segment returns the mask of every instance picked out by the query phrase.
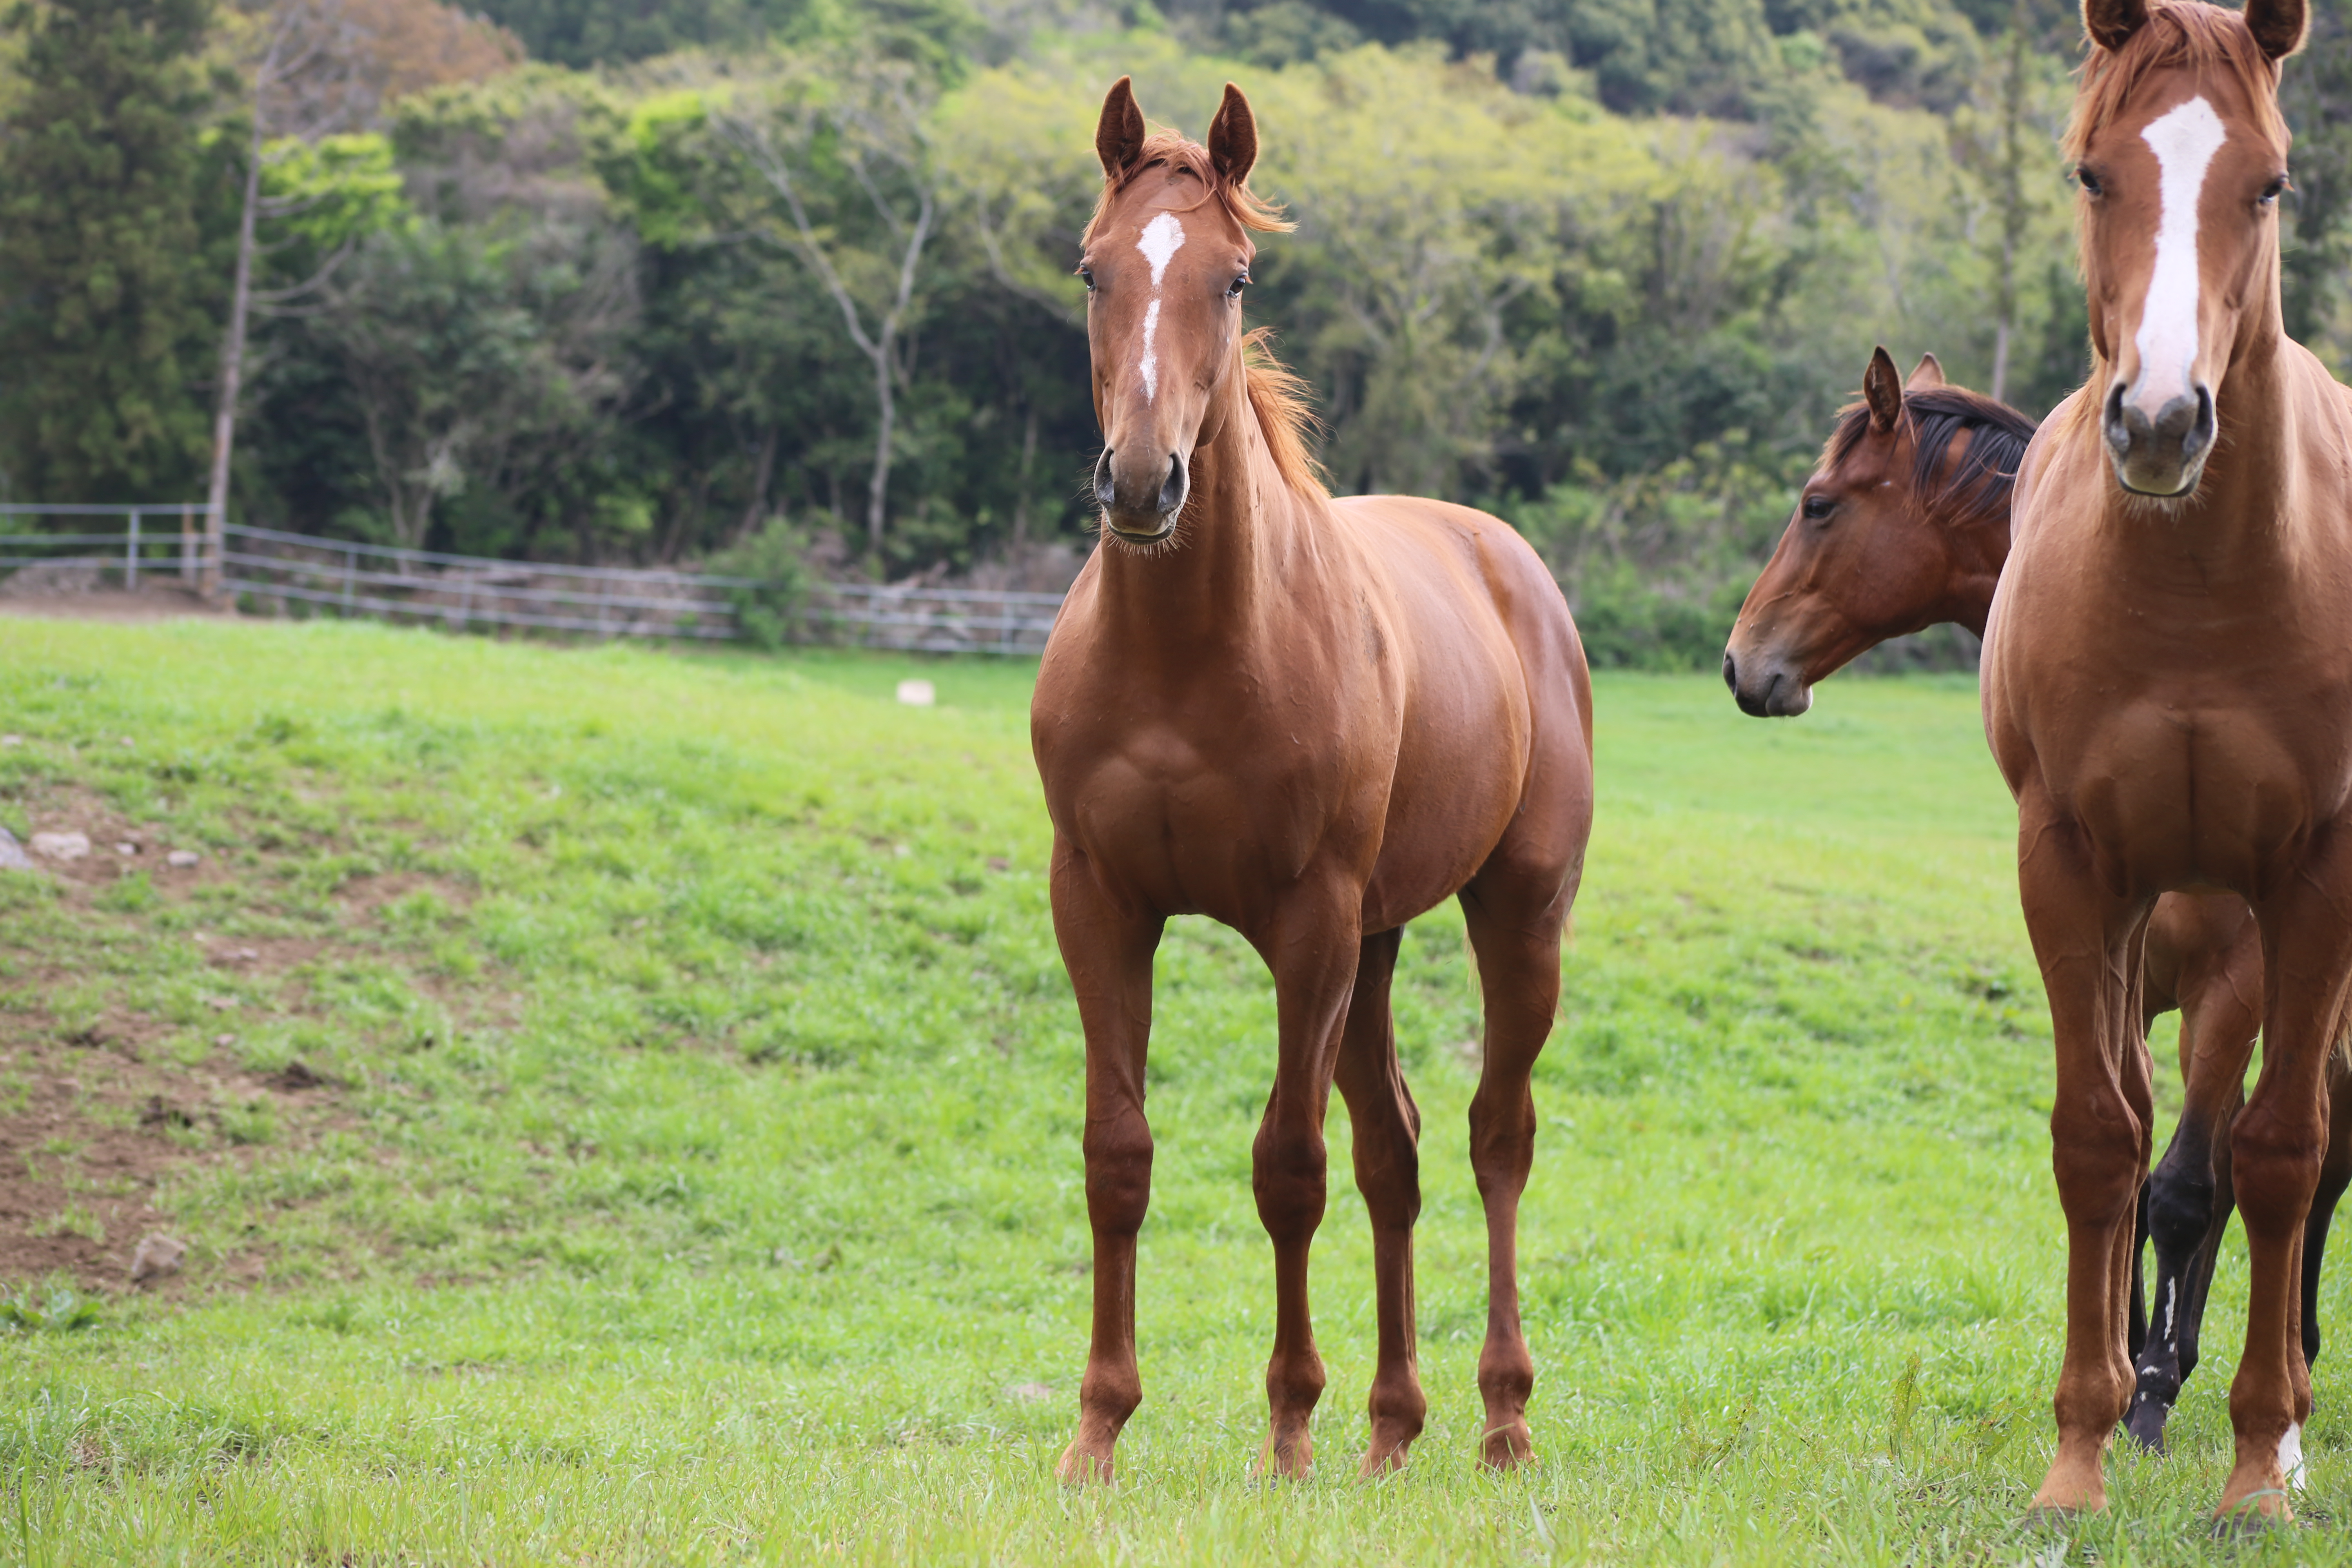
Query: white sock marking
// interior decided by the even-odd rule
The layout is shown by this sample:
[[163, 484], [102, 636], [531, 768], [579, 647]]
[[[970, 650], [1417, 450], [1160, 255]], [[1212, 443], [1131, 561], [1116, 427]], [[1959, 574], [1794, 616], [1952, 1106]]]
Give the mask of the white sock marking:
[[2197, 247], [2200, 190], [2213, 156], [2226, 142], [2227, 129], [2201, 95], [2175, 108], [2147, 125], [2141, 134], [2158, 159], [2160, 208], [2155, 262], [2135, 342], [2141, 359], [2137, 381], [2126, 395], [2151, 417], [2169, 400], [2193, 393], [2193, 367], [2199, 346], [2198, 314], [2200, 281]]
[[1187, 238], [1181, 222], [1174, 215], [1163, 212], [1153, 218], [1144, 228], [1136, 247], [1150, 265], [1154, 296], [1148, 306], [1143, 329], [1143, 346], [1139, 366], [1148, 403], [1156, 397], [1157, 363], [1153, 342], [1160, 308], [1159, 296], [1167, 268], [1175, 252], [1183, 246]]
[[2305, 1482], [2306, 1476], [2305, 1460], [2300, 1437], [2301, 1426], [2292, 1423], [2279, 1444], [2278, 1461], [2289, 1489], [2301, 1489]]
[[2165, 1340], [2168, 1345], [2177, 1349], [2177, 1341], [2174, 1335], [2175, 1308], [2179, 1280], [2177, 1277], [2167, 1281]]

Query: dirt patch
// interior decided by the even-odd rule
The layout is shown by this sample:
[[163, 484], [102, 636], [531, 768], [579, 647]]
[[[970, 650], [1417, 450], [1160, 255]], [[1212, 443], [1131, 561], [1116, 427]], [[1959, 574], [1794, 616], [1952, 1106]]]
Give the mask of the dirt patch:
[[[470, 900], [467, 892], [437, 879], [411, 873], [358, 879], [334, 899], [340, 914], [314, 934], [269, 936], [163, 929], [159, 918], [211, 883], [236, 882], [251, 894], [238, 903], [257, 915], [271, 912], [271, 859], [298, 859], [299, 850], [253, 865], [205, 852], [194, 866], [172, 867], [169, 837], [160, 827], [131, 822], [89, 790], [65, 787], [16, 803], [29, 833], [79, 833], [90, 842], [88, 855], [66, 860], [36, 857], [37, 871], [0, 871], [0, 877], [42, 877], [58, 890], [56, 910], [79, 930], [130, 933], [154, 945], [194, 943], [225, 994], [203, 997], [221, 1016], [189, 1027], [111, 1001], [99, 1013], [61, 1018], [47, 1009], [55, 988], [88, 979], [70, 942], [51, 952], [32, 946], [28, 963], [7, 983], [17, 1003], [0, 1011], [0, 1288], [59, 1274], [99, 1292], [130, 1290], [131, 1257], [143, 1236], [176, 1232], [159, 1201], [163, 1189], [193, 1170], [279, 1158], [331, 1130], [361, 1125], [342, 1102], [352, 1085], [299, 1058], [265, 1072], [238, 1064], [230, 1050], [257, 993], [273, 1019], [304, 1014], [308, 993], [295, 971], [347, 957], [382, 959], [383, 906], [405, 893], [428, 889], [455, 906]], [[268, 1259], [256, 1248], [198, 1249], [183, 1271], [138, 1288], [165, 1293], [257, 1284]], [[151, 872], [156, 902], [131, 910], [108, 908], [108, 893], [125, 875]], [[211, 1038], [212, 1054], [189, 1067], [189, 1046]]]

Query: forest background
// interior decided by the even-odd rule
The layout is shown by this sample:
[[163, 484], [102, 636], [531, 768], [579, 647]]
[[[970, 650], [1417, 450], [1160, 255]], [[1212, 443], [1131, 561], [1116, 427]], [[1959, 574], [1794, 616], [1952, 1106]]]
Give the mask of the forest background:
[[[1299, 226], [1263, 245], [1248, 310], [1317, 388], [1331, 488], [1441, 494], [1508, 516], [1552, 563], [1601, 664], [1706, 664], [1873, 343], [1938, 354], [1952, 376], [2040, 415], [2080, 381], [2087, 362], [2065, 171], [2057, 148], [2080, 32], [2067, 0], [483, 0], [478, 15], [421, 0], [16, 0], [0, 32], [0, 496], [23, 502], [168, 500], [223, 493], [236, 521], [475, 554], [611, 563], [707, 563], [766, 575], [939, 576], [1058, 587], [1087, 545], [1081, 481], [1097, 450], [1076, 243], [1100, 184], [1090, 131], [1108, 82], [1130, 72], [1149, 115], [1198, 135], [1229, 76], [1253, 96], [1265, 149], [1255, 180]], [[2286, 72], [2295, 187], [2284, 220], [2288, 328], [2341, 371], [2352, 351], [2352, 0], [2320, 0], [2310, 48]]]

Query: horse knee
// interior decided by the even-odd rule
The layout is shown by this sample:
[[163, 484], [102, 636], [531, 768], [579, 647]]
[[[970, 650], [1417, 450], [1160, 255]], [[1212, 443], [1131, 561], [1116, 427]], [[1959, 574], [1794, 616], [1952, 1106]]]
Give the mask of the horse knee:
[[1260, 1216], [1269, 1234], [1278, 1240], [1311, 1231], [1321, 1222], [1326, 1203], [1327, 1152], [1321, 1137], [1310, 1130], [1284, 1133], [1269, 1129], [1260, 1134], [1254, 1151], [1253, 1186]]
[[2250, 1108], [2239, 1119], [2232, 1136], [2232, 1184], [2237, 1205], [2251, 1233], [2261, 1231], [2281, 1236], [2291, 1234], [2305, 1220], [2326, 1152], [2326, 1129], [2315, 1117], [2283, 1115], [2267, 1108]]
[[1484, 1089], [1473, 1100], [1469, 1114], [1471, 1137], [1470, 1158], [1479, 1192], [1485, 1197], [1498, 1188], [1515, 1191], [1523, 1187], [1531, 1168], [1536, 1121], [1532, 1097], [1522, 1085], [1513, 1100], [1489, 1096]]
[[1086, 1191], [1090, 1222], [1097, 1233], [1130, 1236], [1139, 1231], [1148, 1209], [1154, 1145], [1150, 1134], [1139, 1117], [1091, 1123], [1087, 1130], [1082, 1145], [1086, 1172]]
[[2053, 1111], [2053, 1169], [2059, 1187], [2062, 1206], [2071, 1221], [2077, 1223], [2106, 1222], [2135, 1205], [2145, 1169], [2147, 1135], [2145, 1124], [2118, 1096], [2101, 1099], [2072, 1111]]

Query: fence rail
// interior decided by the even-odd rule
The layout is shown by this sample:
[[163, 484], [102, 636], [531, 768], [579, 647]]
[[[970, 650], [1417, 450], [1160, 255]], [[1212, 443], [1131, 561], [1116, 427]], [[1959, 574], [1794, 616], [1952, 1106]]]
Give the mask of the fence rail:
[[[1058, 594], [935, 586], [818, 582], [792, 590], [755, 579], [670, 570], [580, 566], [487, 559], [226, 524], [219, 561], [206, 560], [202, 503], [144, 503], [117, 506], [0, 506], [0, 516], [123, 517], [125, 527], [115, 532], [0, 533], [0, 595], [47, 579], [58, 588], [114, 581], [136, 592], [141, 574], [163, 568], [194, 585], [216, 565], [223, 589], [248, 606], [277, 614], [342, 616], [441, 625], [452, 630], [508, 628], [593, 636], [728, 641], [747, 637], [746, 610], [770, 616], [765, 626], [786, 640], [912, 651], [1029, 655], [1041, 651], [1063, 597]], [[153, 531], [147, 519], [178, 518], [177, 532]]]

